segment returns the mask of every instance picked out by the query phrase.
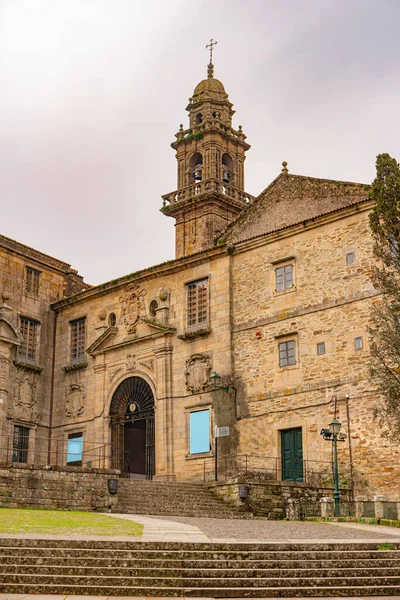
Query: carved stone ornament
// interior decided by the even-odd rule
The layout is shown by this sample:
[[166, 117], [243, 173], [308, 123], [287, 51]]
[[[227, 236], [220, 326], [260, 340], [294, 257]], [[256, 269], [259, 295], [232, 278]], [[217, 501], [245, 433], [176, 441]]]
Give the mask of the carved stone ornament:
[[112, 382], [118, 373], [122, 370], [122, 366], [118, 366], [113, 369], [112, 368], [109, 372], [109, 378], [110, 382]]
[[84, 411], [85, 394], [85, 390], [83, 385], [79, 384], [72, 384], [66, 388], [66, 416], [71, 418], [75, 418], [82, 415]]
[[13, 403], [10, 403], [8, 410], [8, 418], [12, 418], [29, 423], [38, 423], [41, 418], [41, 414], [36, 411], [35, 407], [37, 403], [37, 391], [36, 382], [27, 375], [25, 377], [15, 380], [13, 386]]
[[196, 354], [186, 361], [185, 377], [186, 379], [186, 389], [193, 394], [206, 391], [210, 385], [209, 376], [212, 369], [212, 361], [209, 355]]
[[31, 409], [35, 405], [37, 401], [36, 387], [36, 383], [27, 376], [25, 378], [17, 380], [14, 384], [14, 406], [26, 410]]
[[121, 311], [120, 321], [125, 327], [128, 334], [135, 334], [140, 318], [146, 318], [146, 309], [144, 301], [144, 298], [146, 294], [146, 290], [140, 289], [139, 286], [130, 286], [127, 291], [126, 294], [120, 297]]
[[4, 353], [0, 353], [0, 389], [5, 390], [6, 386], [9, 364], [10, 360], [8, 356]]
[[152, 359], [147, 359], [149, 360], [144, 360], [139, 363], [142, 366], [146, 368], [150, 371], [153, 372], [154, 370], [154, 360]]
[[126, 370], [129, 371], [135, 370], [136, 368], [137, 362], [136, 364], [136, 359], [135, 355], [131, 354], [128, 354], [126, 358]]

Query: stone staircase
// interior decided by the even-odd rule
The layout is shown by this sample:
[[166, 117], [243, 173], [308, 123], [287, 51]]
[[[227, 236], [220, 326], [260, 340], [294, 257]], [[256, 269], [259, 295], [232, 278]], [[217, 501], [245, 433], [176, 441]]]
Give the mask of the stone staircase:
[[9, 538], [0, 540], [0, 593], [39, 594], [65, 594], [110, 596], [173, 596], [226, 598], [293, 597], [306, 598], [325, 597], [400, 596], [400, 543], [391, 544], [392, 550], [380, 551], [377, 543], [305, 544], [216, 544], [51, 540], [26, 540]]
[[240, 512], [236, 507], [227, 503], [202, 484], [163, 482], [144, 480], [124, 479], [120, 478], [118, 485], [118, 503], [112, 512], [123, 513], [170, 516], [181, 516], [227, 518], [242, 518], [251, 517], [249, 513]]

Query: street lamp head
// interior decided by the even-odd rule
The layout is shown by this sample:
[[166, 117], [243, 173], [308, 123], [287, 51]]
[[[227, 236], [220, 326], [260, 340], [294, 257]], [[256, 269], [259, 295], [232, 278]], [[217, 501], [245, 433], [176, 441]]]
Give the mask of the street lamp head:
[[218, 389], [220, 386], [221, 377], [215, 372], [213, 372], [209, 377], [209, 379], [212, 385], [213, 389]]
[[329, 425], [330, 430], [332, 434], [337, 436], [339, 434], [341, 426], [341, 422], [335, 418], [334, 418]]

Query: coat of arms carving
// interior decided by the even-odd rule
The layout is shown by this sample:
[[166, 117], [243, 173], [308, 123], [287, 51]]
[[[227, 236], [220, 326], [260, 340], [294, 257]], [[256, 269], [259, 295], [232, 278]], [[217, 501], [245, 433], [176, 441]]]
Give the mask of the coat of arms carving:
[[196, 354], [186, 361], [185, 375], [186, 381], [186, 389], [194, 394], [206, 391], [210, 385], [209, 376], [212, 369], [212, 361], [209, 355]]
[[20, 379], [15, 382], [14, 387], [14, 402], [15, 406], [24, 409], [31, 409], [35, 405], [37, 400], [36, 389], [36, 383], [30, 380], [27, 375], [24, 379]]
[[85, 392], [84, 386], [80, 384], [72, 384], [66, 388], [66, 416], [71, 418], [75, 418], [83, 414], [84, 410]]
[[146, 317], [146, 309], [144, 300], [144, 296], [147, 294], [146, 290], [141, 289], [137, 286], [128, 287], [126, 294], [120, 297], [121, 309], [121, 314], [120, 321], [125, 327], [128, 334], [135, 334], [138, 323], [141, 317]]

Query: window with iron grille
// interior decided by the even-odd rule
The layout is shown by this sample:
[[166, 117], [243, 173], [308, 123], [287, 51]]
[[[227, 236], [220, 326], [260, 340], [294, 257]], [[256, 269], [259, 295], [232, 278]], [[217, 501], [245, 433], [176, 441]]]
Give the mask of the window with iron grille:
[[295, 347], [295, 340], [291, 340], [279, 343], [279, 366], [284, 367], [294, 365], [296, 364]]
[[275, 269], [276, 281], [276, 291], [284, 291], [293, 287], [293, 265], [289, 264]]
[[86, 318], [82, 318], [70, 322], [70, 329], [71, 333], [70, 342], [70, 362], [73, 363], [84, 362], [85, 360], [86, 327]]
[[38, 329], [38, 322], [24, 317], [20, 317], [20, 329], [23, 337], [23, 341], [18, 350], [18, 355], [20, 359], [33, 363], [36, 362], [37, 333]]
[[12, 458], [12, 462], [24, 463], [28, 462], [29, 433], [29, 428], [23, 427], [24, 426], [14, 425], [13, 441]]
[[40, 271], [37, 270], [30, 267], [26, 267], [25, 292], [30, 295], [35, 296], [39, 296], [40, 278]]
[[206, 328], [208, 323], [208, 279], [204, 279], [188, 284], [187, 285], [187, 327], [191, 329], [202, 328]]

